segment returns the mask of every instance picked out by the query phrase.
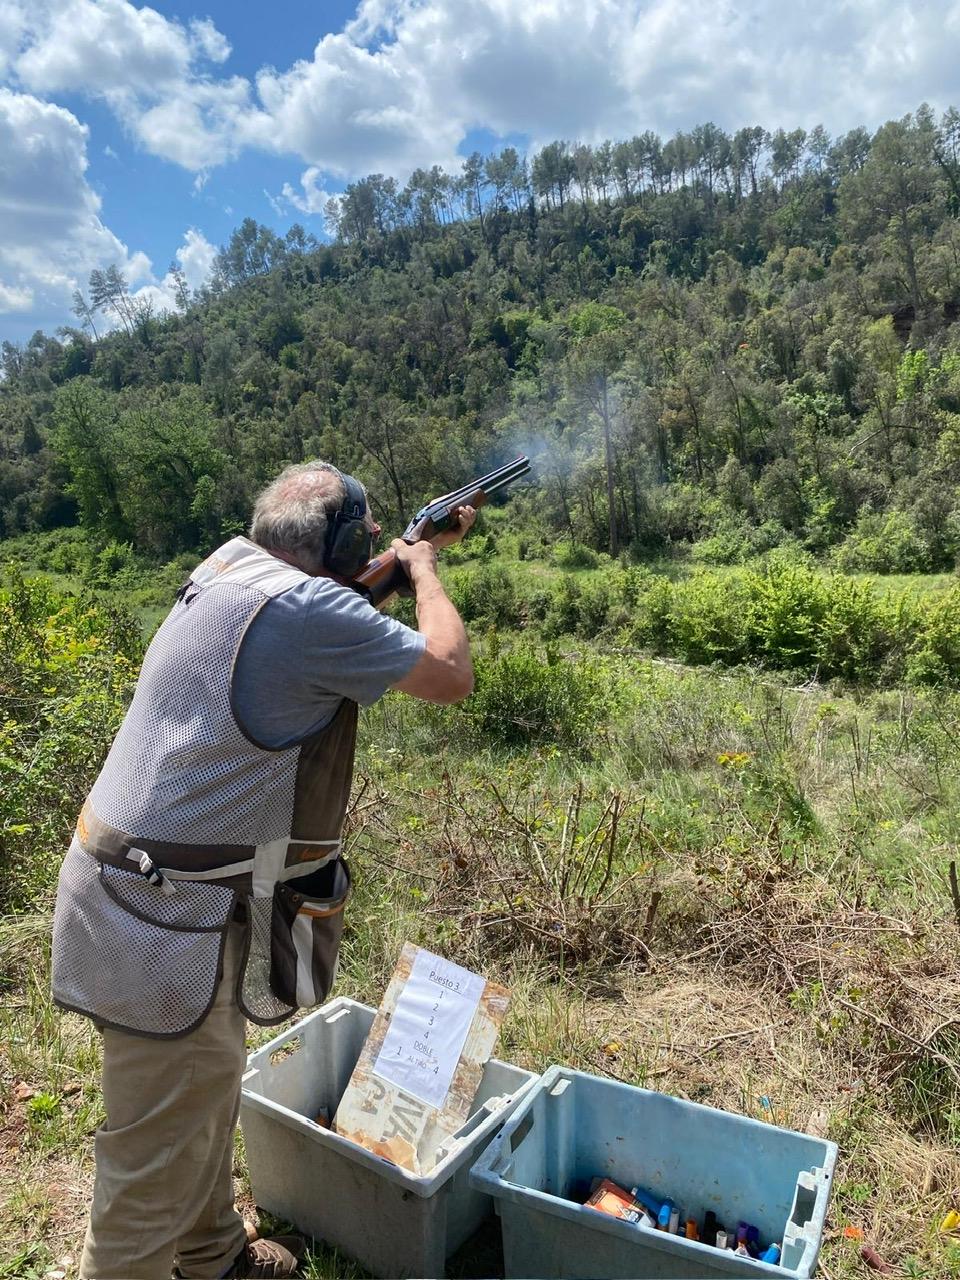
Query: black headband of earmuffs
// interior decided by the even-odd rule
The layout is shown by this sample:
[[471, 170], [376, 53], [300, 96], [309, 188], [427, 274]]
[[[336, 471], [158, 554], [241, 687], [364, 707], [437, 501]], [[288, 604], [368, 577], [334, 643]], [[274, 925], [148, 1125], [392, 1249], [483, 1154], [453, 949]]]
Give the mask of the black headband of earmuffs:
[[365, 522], [367, 508], [366, 497], [362, 486], [351, 476], [337, 471], [345, 486], [345, 497], [339, 509], [333, 516], [329, 516], [325, 540], [324, 567], [329, 571], [347, 579], [353, 576], [369, 561], [372, 545], [372, 535]]

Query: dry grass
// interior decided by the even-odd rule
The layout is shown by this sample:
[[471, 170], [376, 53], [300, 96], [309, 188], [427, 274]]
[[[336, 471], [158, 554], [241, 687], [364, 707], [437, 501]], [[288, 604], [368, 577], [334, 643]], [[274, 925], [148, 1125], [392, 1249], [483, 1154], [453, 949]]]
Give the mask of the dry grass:
[[689, 850], [669, 849], [644, 818], [643, 805], [622, 792], [587, 795], [579, 784], [562, 796], [477, 784], [460, 792], [448, 779], [420, 796], [421, 825], [411, 834], [393, 823], [390, 795], [354, 815], [353, 849], [380, 902], [415, 893], [416, 914], [403, 922], [419, 941], [491, 970], [514, 987], [514, 1001], [503, 1035], [504, 1053], [535, 1070], [558, 1061], [838, 1141], [841, 1152], [820, 1270], [833, 1280], [870, 1274], [851, 1228], [903, 1276], [960, 1277], [960, 1244], [937, 1234], [936, 1226], [960, 1192], [960, 937], [946, 891], [937, 904], [926, 897], [913, 909], [885, 907], [863, 863], [842, 846], [831, 860], [808, 860], [787, 835], [776, 804], [762, 825], [744, 811], [727, 810], [723, 837]]
[[[349, 913], [340, 991], [377, 1004], [403, 940], [415, 940], [509, 984], [515, 994], [501, 1040], [501, 1055], [537, 1070], [557, 1061], [831, 1138], [841, 1149], [821, 1264], [826, 1280], [869, 1277], [853, 1227], [904, 1277], [960, 1278], [960, 1244], [940, 1236], [935, 1228], [960, 1192], [960, 933], [931, 848], [947, 849], [955, 837], [953, 787], [960, 750], [954, 729], [897, 694], [866, 707], [806, 689], [781, 698], [728, 680], [718, 695], [714, 677], [654, 671], [648, 697], [616, 748], [625, 754], [564, 775], [545, 759], [459, 762], [431, 782], [385, 739], [382, 760], [358, 780], [348, 839], [358, 888]], [[0, 970], [5, 984], [0, 1029], [0, 1278], [36, 1275], [80, 1243], [96, 1117], [96, 1040], [85, 1023], [50, 1010], [44, 977], [49, 918], [31, 917], [0, 926]], [[342, 1274], [342, 1262], [317, 1253], [310, 1275]], [[53, 1100], [32, 1117], [22, 1084]]]

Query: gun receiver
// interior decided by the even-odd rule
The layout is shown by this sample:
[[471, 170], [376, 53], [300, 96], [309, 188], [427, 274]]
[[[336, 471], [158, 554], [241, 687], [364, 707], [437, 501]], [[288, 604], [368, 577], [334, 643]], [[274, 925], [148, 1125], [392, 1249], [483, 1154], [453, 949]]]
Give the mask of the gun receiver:
[[[431, 538], [456, 524], [460, 509], [466, 506], [479, 507], [488, 501], [489, 497], [529, 472], [531, 468], [530, 459], [522, 455], [513, 461], [451, 492], [438, 497], [418, 511], [401, 536], [408, 544]], [[350, 582], [351, 587], [369, 598], [378, 609], [394, 594], [410, 593], [409, 582], [393, 550], [389, 548], [369, 562]]]

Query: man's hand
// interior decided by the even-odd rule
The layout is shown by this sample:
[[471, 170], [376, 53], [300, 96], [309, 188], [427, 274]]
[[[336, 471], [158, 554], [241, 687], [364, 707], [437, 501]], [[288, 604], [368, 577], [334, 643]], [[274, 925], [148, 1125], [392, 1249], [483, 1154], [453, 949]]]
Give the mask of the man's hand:
[[477, 511], [471, 506], [466, 506], [456, 510], [457, 524], [453, 527], [435, 535], [430, 540], [425, 539], [411, 545], [400, 539], [394, 539], [391, 545], [399, 561], [415, 589], [418, 576], [426, 574], [435, 576], [437, 571], [437, 551], [460, 541], [476, 521]]
[[459, 542], [473, 526], [477, 517], [477, 513], [474, 507], [468, 505], [453, 509], [453, 514], [457, 519], [457, 523], [450, 528], [434, 536], [431, 541], [435, 548], [439, 550]]
[[426, 576], [437, 577], [437, 550], [430, 541], [423, 540], [414, 544], [405, 543], [402, 539], [394, 539], [390, 545], [396, 554], [397, 559], [415, 591], [418, 581]]

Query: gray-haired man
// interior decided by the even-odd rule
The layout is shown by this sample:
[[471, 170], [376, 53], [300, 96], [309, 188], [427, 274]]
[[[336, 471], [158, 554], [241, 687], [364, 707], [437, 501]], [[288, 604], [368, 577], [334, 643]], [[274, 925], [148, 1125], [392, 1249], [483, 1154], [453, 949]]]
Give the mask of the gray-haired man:
[[[288, 467], [258, 498], [249, 535], [221, 546], [192, 573], [147, 651], [134, 699], [84, 808], [61, 872], [54, 925], [53, 988], [57, 1004], [93, 1018], [103, 1032], [105, 1122], [97, 1132], [95, 1195], [79, 1273], [87, 1280], [168, 1280], [173, 1266], [182, 1277], [292, 1276], [304, 1243], [297, 1238], [249, 1242], [233, 1201], [232, 1151], [245, 1051], [245, 1018], [269, 1026], [326, 997], [333, 980], [350, 879], [339, 844], [351, 784], [358, 709], [393, 688], [437, 704], [459, 701], [472, 690], [472, 666], [464, 627], [436, 575], [436, 546], [392, 544], [416, 594], [417, 631], [383, 615], [344, 584], [368, 560], [377, 533], [362, 486], [326, 463]], [[461, 538], [476, 517], [469, 507], [438, 546]]]

